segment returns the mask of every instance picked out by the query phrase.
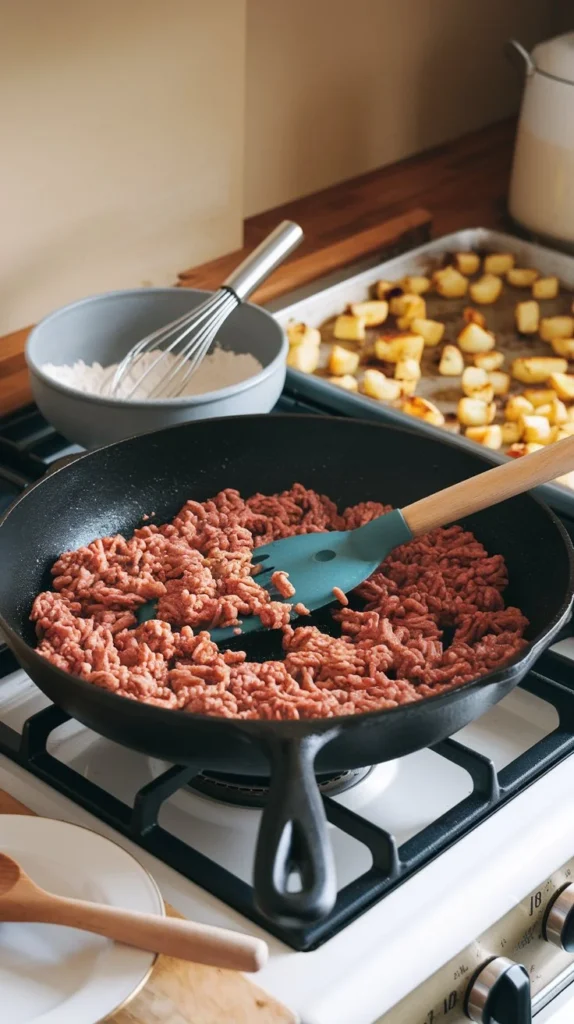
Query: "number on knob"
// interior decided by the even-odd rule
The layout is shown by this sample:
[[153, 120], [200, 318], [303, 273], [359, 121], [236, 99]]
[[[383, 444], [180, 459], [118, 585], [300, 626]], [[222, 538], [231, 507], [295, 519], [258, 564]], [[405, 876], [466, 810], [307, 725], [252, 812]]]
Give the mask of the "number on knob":
[[532, 1018], [529, 974], [523, 966], [503, 957], [498, 957], [484, 963], [468, 987], [465, 1003], [465, 1010], [468, 1017], [477, 1024], [531, 1024]]
[[568, 884], [558, 893], [548, 908], [544, 924], [545, 939], [569, 953], [574, 953], [574, 884]]

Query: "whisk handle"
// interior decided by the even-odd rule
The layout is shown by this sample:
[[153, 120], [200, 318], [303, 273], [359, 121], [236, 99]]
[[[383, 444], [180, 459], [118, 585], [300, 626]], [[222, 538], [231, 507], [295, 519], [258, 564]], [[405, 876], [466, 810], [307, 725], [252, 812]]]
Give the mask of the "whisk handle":
[[303, 237], [303, 232], [300, 226], [293, 222], [285, 220], [277, 226], [271, 234], [245, 259], [223, 283], [223, 286], [232, 290], [240, 301], [245, 300], [300, 243]]

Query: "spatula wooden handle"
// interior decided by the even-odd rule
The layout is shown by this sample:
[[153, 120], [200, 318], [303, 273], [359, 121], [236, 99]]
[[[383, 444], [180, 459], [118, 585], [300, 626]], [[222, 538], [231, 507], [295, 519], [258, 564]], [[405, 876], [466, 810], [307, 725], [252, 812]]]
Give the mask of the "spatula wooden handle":
[[496, 504], [539, 485], [546, 483], [574, 469], [574, 435], [559, 442], [475, 476], [416, 502], [402, 509], [402, 514], [414, 537], [420, 536], [437, 527], [442, 526]]
[[110, 906], [52, 896], [35, 907], [30, 920], [68, 926], [91, 932], [122, 943], [153, 952], [212, 966], [247, 972], [258, 971], [267, 960], [268, 951], [265, 941], [238, 932], [191, 922], [186, 920], [126, 910]]

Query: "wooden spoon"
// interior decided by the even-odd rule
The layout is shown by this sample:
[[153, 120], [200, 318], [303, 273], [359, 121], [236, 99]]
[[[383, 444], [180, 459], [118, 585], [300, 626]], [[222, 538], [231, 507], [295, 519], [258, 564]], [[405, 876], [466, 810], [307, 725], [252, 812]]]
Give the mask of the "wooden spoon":
[[[253, 563], [259, 565], [255, 581], [265, 588], [273, 588], [273, 574], [279, 570], [287, 574], [295, 596], [284, 600], [301, 602], [308, 610], [315, 610], [332, 602], [334, 594], [349, 593], [372, 574], [393, 549], [423, 535], [432, 530], [489, 507], [574, 470], [574, 435], [524, 457], [514, 460], [460, 482], [403, 508], [394, 510], [352, 530], [302, 534], [280, 539], [255, 549]], [[223, 627], [210, 630], [211, 639], [217, 643], [233, 638], [239, 628], [242, 634], [266, 629], [258, 615], [244, 616], [240, 627]], [[384, 479], [384, 453], [380, 470]], [[274, 600], [282, 598], [271, 591]], [[154, 617], [147, 610], [144, 617]]]
[[172, 918], [126, 910], [107, 905], [58, 896], [45, 891], [33, 882], [18, 863], [8, 855], [0, 853], [0, 921], [46, 923], [81, 929], [141, 949], [212, 966], [254, 973], [262, 968], [267, 960], [268, 948], [263, 940], [229, 930]]

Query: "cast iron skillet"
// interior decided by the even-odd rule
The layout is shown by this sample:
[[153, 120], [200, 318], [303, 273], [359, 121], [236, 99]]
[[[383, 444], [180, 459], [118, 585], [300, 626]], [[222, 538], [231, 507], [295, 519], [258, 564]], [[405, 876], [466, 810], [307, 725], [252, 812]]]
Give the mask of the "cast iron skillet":
[[[503, 553], [511, 575], [506, 602], [520, 606], [530, 620], [529, 645], [511, 664], [453, 692], [396, 709], [336, 719], [276, 722], [228, 720], [160, 709], [119, 697], [60, 671], [34, 652], [35, 635], [28, 616], [35, 593], [50, 586], [50, 567], [61, 552], [118, 531], [128, 534], [141, 522], [142, 513], [156, 512], [155, 522], [167, 521], [189, 497], [203, 501], [225, 487], [237, 488], [245, 495], [283, 490], [297, 480], [330, 496], [342, 506], [371, 498], [402, 506], [489, 467], [484, 459], [455, 447], [448, 438], [438, 441], [386, 425], [342, 419], [270, 415], [196, 422], [142, 436], [90, 453], [40, 481], [11, 507], [0, 526], [0, 625], [20, 663], [49, 698], [84, 725], [114, 741], [169, 762], [230, 774], [271, 776], [270, 796], [262, 818], [254, 869], [255, 898], [260, 911], [276, 922], [310, 922], [328, 914], [337, 896], [334, 867], [315, 773], [339, 772], [395, 758], [439, 742], [477, 717], [516, 686], [568, 618], [573, 594], [573, 549], [567, 534], [552, 512], [530, 496], [521, 496], [470, 518], [467, 523], [491, 553]], [[233, 645], [246, 647], [250, 658], [280, 657], [280, 635], [261, 633]], [[288, 891], [288, 877], [294, 872], [300, 876], [300, 892]], [[325, 611], [313, 619], [331, 624]]]

